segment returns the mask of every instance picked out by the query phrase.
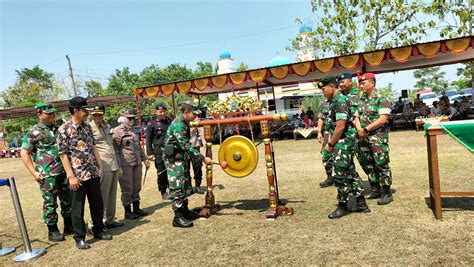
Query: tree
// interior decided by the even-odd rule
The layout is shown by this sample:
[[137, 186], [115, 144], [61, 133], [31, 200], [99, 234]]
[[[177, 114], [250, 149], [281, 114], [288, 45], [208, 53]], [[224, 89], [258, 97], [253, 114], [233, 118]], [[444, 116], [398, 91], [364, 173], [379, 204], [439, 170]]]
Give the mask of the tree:
[[[291, 49], [297, 49], [298, 43], [302, 41], [320, 50], [323, 56], [337, 56], [354, 53], [361, 50], [368, 51], [395, 46], [412, 44], [427, 38], [433, 31], [439, 33], [441, 38], [447, 37], [451, 38], [468, 35], [472, 21], [471, 9], [462, 1], [448, 1], [434, 0], [430, 2], [414, 0], [382, 0], [378, 1], [336, 0], [332, 1], [322, 0], [311, 0], [312, 10], [316, 17], [317, 24], [313, 32], [307, 33], [308, 37], [303, 40], [300, 35], [293, 40]], [[297, 23], [302, 23], [301, 19], [297, 19]]]
[[237, 68], [236, 70], [239, 72], [242, 71], [246, 71], [248, 69], [248, 65], [243, 62], [241, 62]]
[[461, 68], [457, 68], [457, 72], [458, 80], [452, 82], [452, 86], [453, 86], [458, 90], [466, 89], [467, 88], [471, 87], [472, 83], [471, 84], [472, 74], [472, 64], [470, 63], [463, 63], [463, 67]]
[[45, 71], [37, 66], [36, 66], [31, 69], [25, 68], [15, 71], [17, 74], [17, 79], [14, 85], [10, 87], [1, 93], [0, 96], [3, 100], [5, 107], [17, 107], [33, 105], [39, 102], [50, 102], [58, 99], [65, 91], [64, 87], [54, 79], [54, 74]]
[[103, 96], [104, 90], [101, 84], [99, 82], [92, 80], [85, 82], [85, 86], [84, 87], [87, 92], [89, 97]]
[[305, 110], [306, 110], [310, 107], [312, 111], [317, 113], [321, 104], [324, 100], [322, 95], [313, 95], [315, 96], [305, 97], [303, 100], [300, 107]]
[[378, 88], [377, 90], [380, 94], [386, 98], [387, 98], [391, 103], [395, 94], [393, 90], [393, 84], [391, 83], [389, 83], [387, 87]]
[[426, 68], [415, 70], [412, 75], [417, 79], [415, 86], [418, 89], [430, 89], [434, 92], [438, 93], [447, 89], [449, 85], [448, 81], [444, 77], [446, 73], [441, 71], [440, 72], [440, 67], [429, 67], [431, 68]]

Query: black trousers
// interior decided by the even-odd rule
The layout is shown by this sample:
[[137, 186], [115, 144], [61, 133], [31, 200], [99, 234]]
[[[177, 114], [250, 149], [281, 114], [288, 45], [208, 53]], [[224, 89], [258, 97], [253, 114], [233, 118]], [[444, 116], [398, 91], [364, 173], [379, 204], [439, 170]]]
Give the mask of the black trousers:
[[72, 223], [75, 234], [73, 239], [81, 239], [85, 238], [87, 229], [84, 220], [84, 211], [86, 195], [89, 203], [90, 214], [92, 219], [93, 225], [92, 229], [94, 234], [98, 234], [102, 232], [104, 228], [103, 219], [104, 210], [100, 187], [100, 178], [97, 177], [86, 181], [85, 182], [81, 182], [82, 184], [77, 191], [71, 191], [72, 195], [71, 214]]
[[158, 189], [161, 193], [165, 193], [168, 187], [168, 182], [167, 171], [164, 171], [166, 168], [164, 164], [164, 162], [161, 157], [161, 155], [155, 155], [155, 167], [157, 171], [157, 179]]

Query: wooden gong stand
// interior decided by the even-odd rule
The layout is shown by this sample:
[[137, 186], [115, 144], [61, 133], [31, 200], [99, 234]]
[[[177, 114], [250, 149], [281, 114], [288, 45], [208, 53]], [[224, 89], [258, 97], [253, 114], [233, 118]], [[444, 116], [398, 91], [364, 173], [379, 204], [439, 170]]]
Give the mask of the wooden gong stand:
[[[191, 127], [195, 127], [204, 126], [204, 135], [206, 142], [206, 156], [212, 158], [213, 127], [217, 125], [234, 124], [249, 122], [259, 122], [261, 127], [261, 131], [265, 148], [265, 157], [267, 176], [269, 187], [269, 206], [266, 212], [266, 218], [271, 220], [275, 219], [279, 216], [288, 215], [293, 215], [293, 209], [281, 204], [280, 203], [275, 184], [274, 168], [270, 135], [269, 126], [268, 122], [273, 120], [280, 121], [286, 121], [289, 117], [285, 114], [276, 114], [272, 115], [260, 115], [249, 117], [241, 117], [203, 121], [190, 122]], [[207, 189], [205, 199], [205, 205], [200, 209], [199, 216], [203, 218], [208, 218], [219, 210], [219, 205], [215, 203], [215, 199], [212, 186], [213, 180], [213, 164], [206, 164], [206, 177]]]

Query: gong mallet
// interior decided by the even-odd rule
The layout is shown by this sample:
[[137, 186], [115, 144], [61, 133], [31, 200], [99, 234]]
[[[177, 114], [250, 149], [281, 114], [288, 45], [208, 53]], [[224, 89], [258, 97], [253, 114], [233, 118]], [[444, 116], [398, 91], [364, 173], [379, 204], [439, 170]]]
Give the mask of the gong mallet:
[[[222, 161], [221, 163], [216, 162], [212, 162], [213, 165], [217, 165], [221, 167], [222, 169], [226, 169], [228, 167], [228, 163], [226, 161]], [[166, 169], [163, 170], [157, 174], [159, 175], [165, 172], [166, 171], [168, 170]]]

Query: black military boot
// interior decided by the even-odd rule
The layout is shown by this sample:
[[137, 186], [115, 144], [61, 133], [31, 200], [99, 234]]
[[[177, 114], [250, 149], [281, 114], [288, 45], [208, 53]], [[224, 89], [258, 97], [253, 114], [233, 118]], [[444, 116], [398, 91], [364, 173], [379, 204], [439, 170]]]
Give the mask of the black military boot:
[[354, 210], [351, 211], [353, 212], [358, 212], [367, 213], [371, 212], [367, 204], [363, 195], [356, 197], [356, 206]]
[[74, 234], [74, 230], [72, 224], [72, 220], [69, 216], [69, 218], [64, 218], [64, 228], [63, 235], [70, 235]]
[[390, 186], [383, 186], [382, 189], [382, 197], [377, 202], [378, 205], [386, 205], [393, 201], [393, 197], [390, 188]]
[[371, 189], [370, 193], [365, 195], [365, 198], [368, 199], [375, 199], [380, 198], [381, 194], [381, 190], [380, 185], [378, 182], [370, 182], [371, 188]]
[[149, 213], [141, 209], [140, 208], [140, 203], [139, 201], [135, 201], [134, 203], [133, 201], [133, 213], [134, 213], [140, 216], [147, 216]]
[[128, 206], [124, 206], [125, 212], [125, 216], [124, 214], [125, 219], [138, 219], [140, 216], [139, 215], [132, 212], [131, 207], [129, 204]]
[[58, 228], [56, 224], [52, 225], [47, 225], [48, 229], [48, 238], [50, 241], [57, 242], [64, 241], [65, 239], [63, 235], [61, 234], [60, 233]]
[[348, 210], [347, 203], [343, 203], [339, 202], [338, 205], [337, 209], [335, 210], [330, 214], [328, 216], [329, 219], [334, 219], [342, 217], [347, 215], [350, 214], [350, 211]]
[[195, 185], [195, 192], [199, 194], [204, 194], [205, 192], [205, 190], [201, 188], [201, 180], [196, 180]]
[[186, 228], [192, 227], [194, 226], [192, 221], [187, 220], [184, 215], [185, 212], [183, 207], [179, 208], [180, 209], [175, 210], [175, 216], [172, 223], [173, 227]]
[[332, 179], [328, 177], [327, 179], [319, 184], [321, 188], [329, 187], [333, 185], [334, 185], [334, 183], [333, 179]]

